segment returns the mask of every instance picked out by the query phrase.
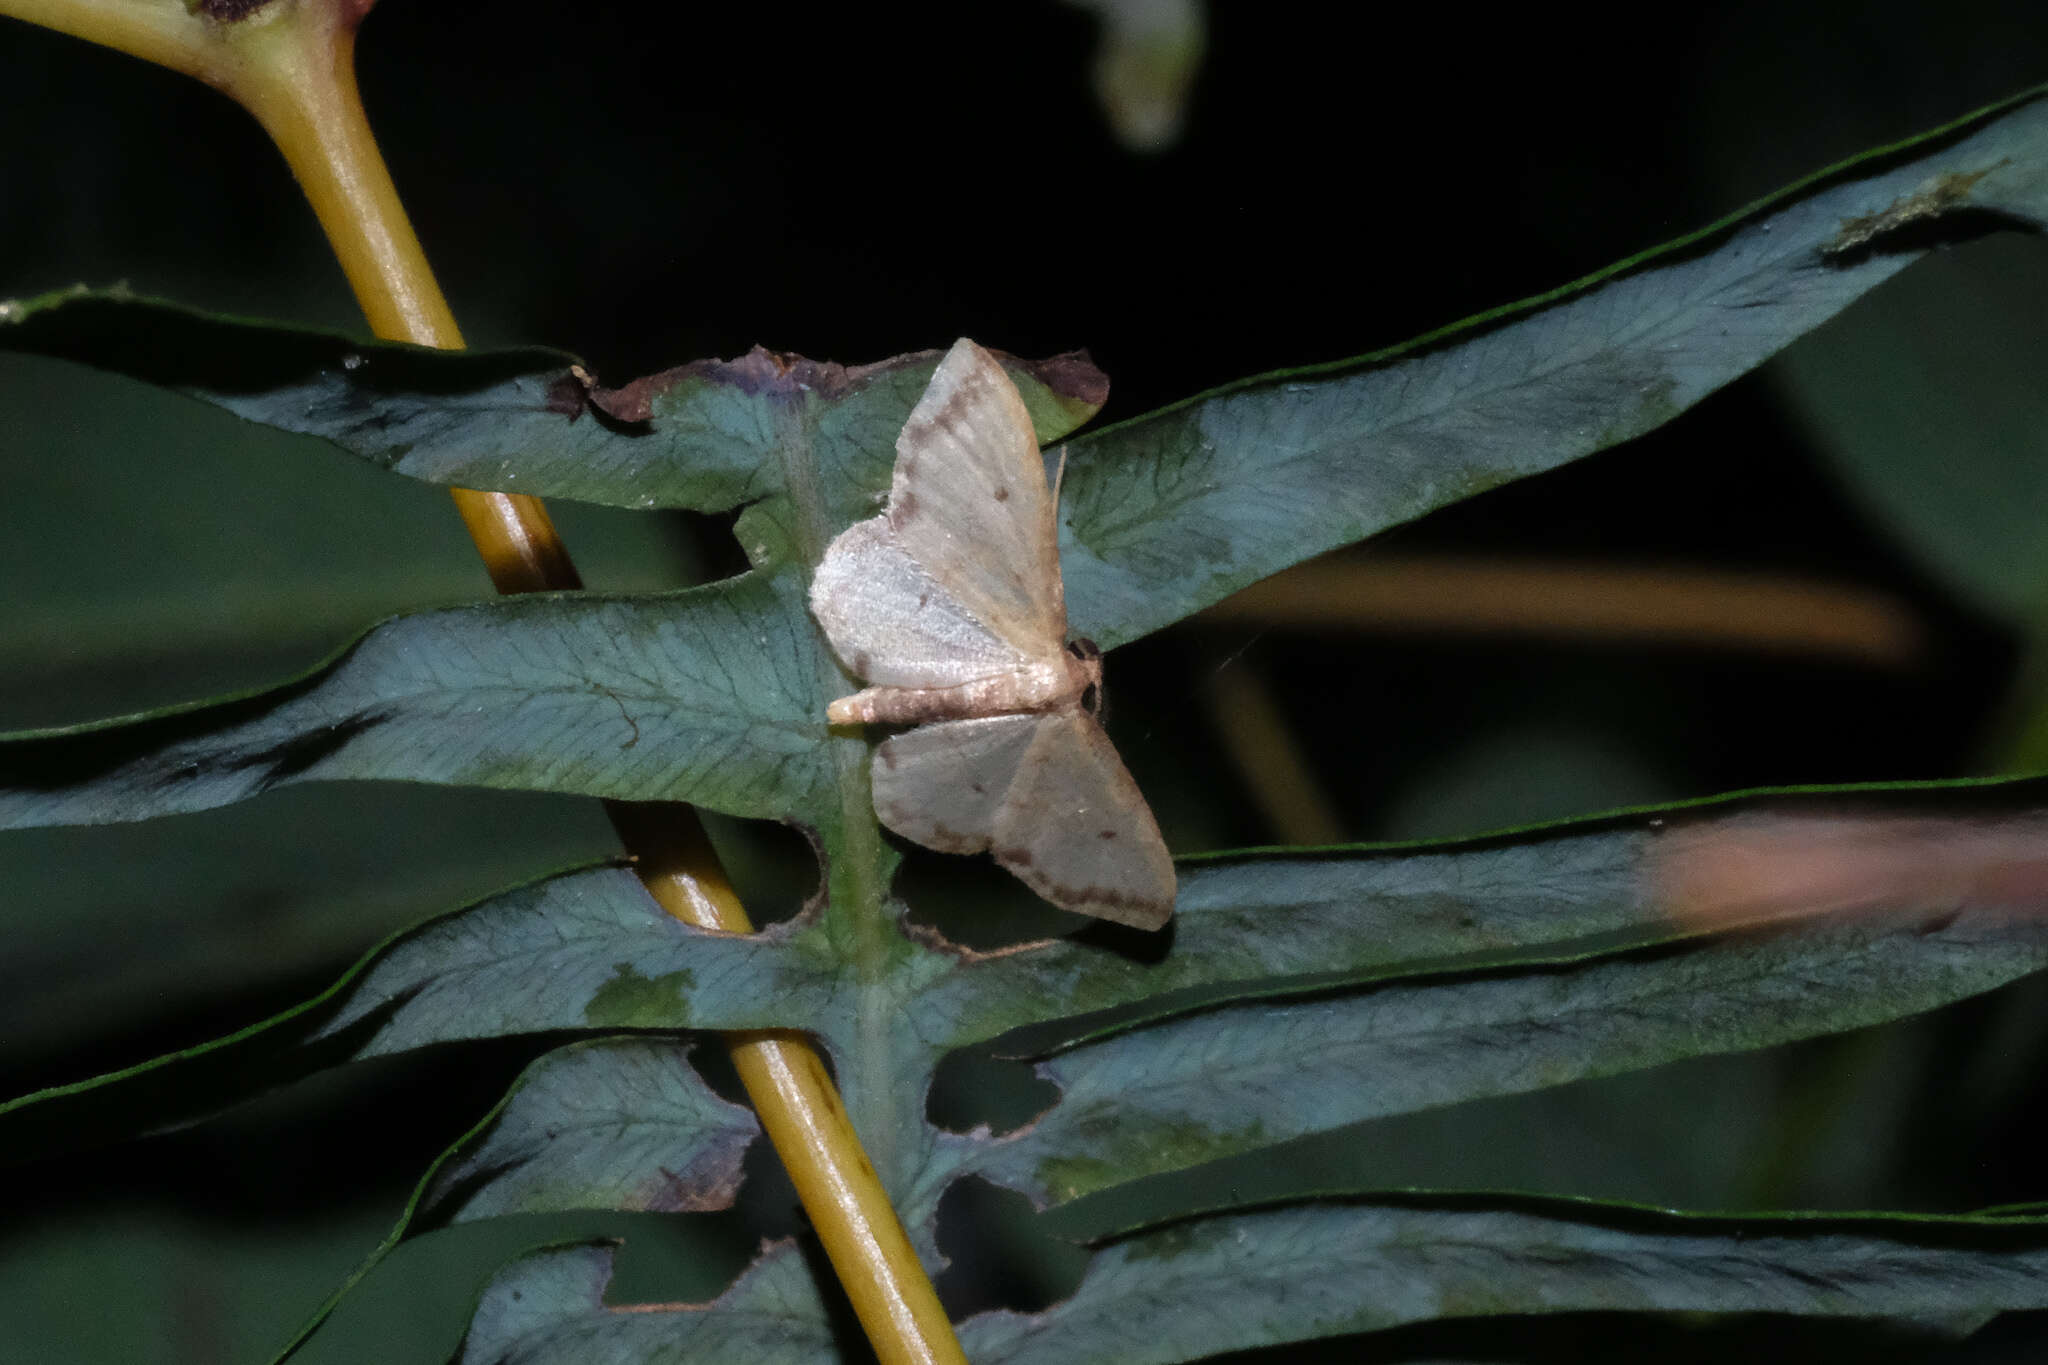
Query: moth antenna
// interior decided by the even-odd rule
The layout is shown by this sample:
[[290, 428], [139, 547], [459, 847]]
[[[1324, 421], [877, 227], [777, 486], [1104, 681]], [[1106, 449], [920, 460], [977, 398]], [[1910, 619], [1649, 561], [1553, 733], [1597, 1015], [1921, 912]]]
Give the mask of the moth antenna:
[[1059, 460], [1056, 470], [1052, 488], [1052, 499], [1054, 506], [1058, 507], [1065, 466], [1067, 461], [1068, 447], [1063, 443], [1059, 450]]
[[[1184, 681], [1172, 695], [1178, 699], [1188, 698], [1215, 686], [1218, 677], [1233, 666], [1271, 631], [1271, 627], [1263, 627], [1253, 633], [1226, 656], [1201, 672], [1199, 676]], [[1151, 742], [1160, 728], [1160, 722], [1155, 720], [1153, 724], [1137, 736], [1141, 742]]]
[[[1208, 683], [1225, 670], [1238, 662], [1253, 646], [1261, 641], [1270, 631], [1271, 627], [1262, 627], [1251, 635], [1237, 648], [1231, 652], [1207, 671], [1202, 681]], [[1191, 694], [1194, 689], [1191, 687], [1186, 690]]]

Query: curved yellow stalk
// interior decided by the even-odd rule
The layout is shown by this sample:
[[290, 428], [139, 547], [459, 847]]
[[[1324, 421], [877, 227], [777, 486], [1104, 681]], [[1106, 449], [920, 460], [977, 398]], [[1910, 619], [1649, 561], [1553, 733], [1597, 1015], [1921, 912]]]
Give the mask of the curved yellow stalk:
[[[376, 335], [444, 348], [460, 348], [460, 332], [417, 241], [369, 129], [352, 71], [356, 27], [373, 0], [198, 0], [0, 0], [0, 12], [76, 35], [203, 79], [238, 100], [262, 123], [298, 177]], [[945, 1313], [854, 1133], [820, 1057], [800, 1034], [778, 1031], [727, 1035], [735, 1066], [879, 1357], [887, 1365], [966, 1365]], [[688, 806], [608, 803], [609, 812], [647, 887], [670, 914], [700, 928], [745, 933], [752, 924]], [[454, 490], [455, 501], [500, 592], [580, 587], [575, 568], [542, 503], [532, 497]]]

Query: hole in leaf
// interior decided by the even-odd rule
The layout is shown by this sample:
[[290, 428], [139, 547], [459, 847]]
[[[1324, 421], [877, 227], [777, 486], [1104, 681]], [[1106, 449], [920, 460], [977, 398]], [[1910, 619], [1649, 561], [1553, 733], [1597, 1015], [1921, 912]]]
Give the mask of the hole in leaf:
[[599, 592], [646, 592], [671, 590], [716, 581], [744, 571], [749, 565], [733, 531], [738, 512], [707, 514], [681, 510], [656, 511], [602, 506], [563, 499], [549, 505], [566, 544], [578, 547], [577, 561], [586, 589]]
[[[706, 1302], [721, 1294], [752, 1260], [760, 1248], [751, 1219], [739, 1210], [681, 1216], [670, 1214], [602, 1214], [601, 1232], [621, 1238], [614, 1262], [614, 1276], [604, 1293], [604, 1301], [611, 1305]], [[548, 1224], [536, 1221], [538, 1235], [548, 1235]], [[551, 1219], [558, 1224], [567, 1221], [557, 1214]]]
[[795, 828], [772, 821], [735, 819], [701, 811], [704, 827], [749, 917], [758, 928], [792, 919], [818, 890], [821, 878], [818, 858], [807, 838]]
[[1058, 1101], [1059, 1088], [1040, 1078], [1029, 1063], [994, 1056], [982, 1048], [969, 1048], [949, 1054], [936, 1068], [927, 1101], [927, 1118], [934, 1125], [955, 1132], [967, 1132], [984, 1123], [998, 1136], [1022, 1128]]
[[741, 509], [734, 509], [723, 513], [711, 514], [691, 512], [672, 513], [678, 525], [677, 540], [686, 545], [699, 571], [699, 582], [709, 582], [737, 575], [752, 567], [734, 529]]
[[989, 951], [1018, 943], [1069, 935], [1092, 922], [1085, 917], [1060, 910], [1041, 900], [986, 855], [958, 856], [930, 853], [892, 835], [890, 840], [905, 856], [895, 882], [895, 895], [909, 907], [911, 922], [935, 931], [951, 942], [978, 951]]
[[996, 1308], [1035, 1313], [1073, 1294], [1090, 1257], [1086, 1248], [1048, 1235], [1025, 1196], [970, 1176], [952, 1185], [939, 1202], [936, 1241], [951, 1263], [934, 1281], [942, 1302], [954, 1319]]
[[726, 1049], [720, 1045], [716, 1034], [696, 1035], [688, 1057], [689, 1064], [709, 1088], [721, 1098], [735, 1104], [748, 1105], [749, 1101]]
[[756, 1139], [743, 1157], [741, 1191], [733, 1211], [744, 1219], [749, 1235], [756, 1241], [809, 1233], [809, 1226], [786, 1169], [764, 1135]]

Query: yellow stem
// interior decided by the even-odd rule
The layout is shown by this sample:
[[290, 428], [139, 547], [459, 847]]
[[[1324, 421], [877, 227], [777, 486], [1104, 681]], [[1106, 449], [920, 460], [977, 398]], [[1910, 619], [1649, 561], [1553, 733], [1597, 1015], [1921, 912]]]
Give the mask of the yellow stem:
[[[262, 123], [297, 176], [377, 336], [457, 349], [462, 337], [405, 214], [367, 123], [352, 70], [356, 27], [372, 0], [274, 0], [239, 22], [210, 18], [179, 0], [0, 0], [0, 15], [13, 15], [136, 55], [205, 80], [236, 98]], [[843, 1105], [815, 1049], [800, 1033], [777, 1031], [734, 1034], [726, 1038], [735, 1066], [881, 1361], [888, 1365], [966, 1365], [946, 1315], [844, 1112]], [[746, 933], [752, 926], [692, 811], [688, 806], [607, 803], [608, 812], [650, 893], [675, 917], [704, 929]], [[455, 501], [500, 592], [579, 588], [577, 572], [542, 503], [532, 497], [454, 490]]]

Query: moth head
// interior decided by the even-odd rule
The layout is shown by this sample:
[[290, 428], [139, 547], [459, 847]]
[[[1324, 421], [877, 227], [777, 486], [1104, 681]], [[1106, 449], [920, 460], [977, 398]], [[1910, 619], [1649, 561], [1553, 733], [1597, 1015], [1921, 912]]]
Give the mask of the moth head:
[[1103, 712], [1103, 702], [1101, 650], [1091, 639], [1080, 637], [1069, 642], [1066, 647], [1069, 655], [1074, 662], [1071, 666], [1083, 682], [1082, 704], [1092, 713], [1099, 715]]

